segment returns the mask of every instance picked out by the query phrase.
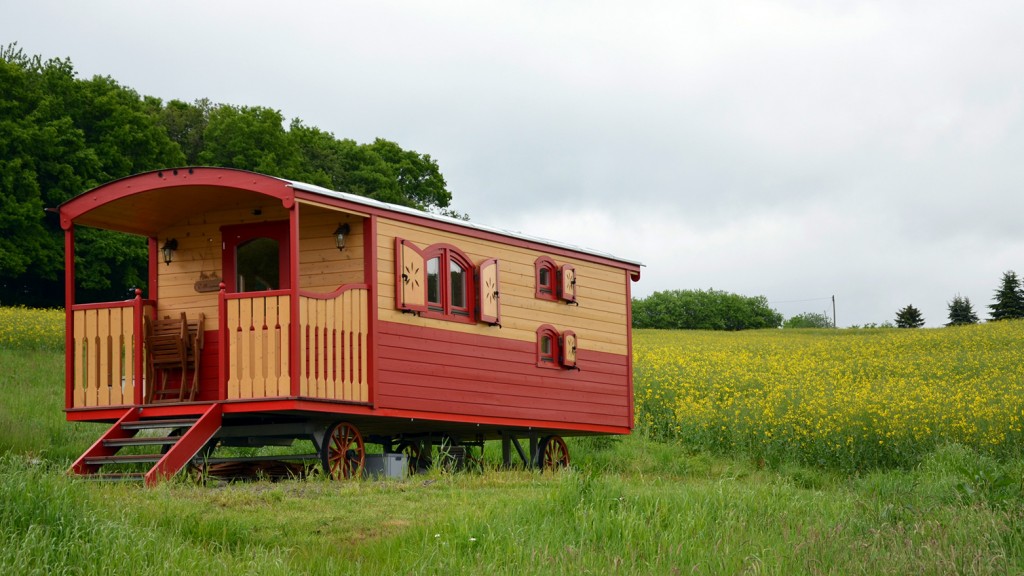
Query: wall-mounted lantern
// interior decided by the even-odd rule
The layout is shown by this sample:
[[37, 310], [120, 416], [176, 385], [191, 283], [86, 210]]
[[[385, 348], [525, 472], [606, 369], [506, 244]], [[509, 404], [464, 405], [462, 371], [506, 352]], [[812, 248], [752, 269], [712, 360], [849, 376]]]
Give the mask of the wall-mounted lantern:
[[350, 233], [350, 226], [346, 223], [340, 224], [334, 232], [335, 241], [336, 247], [340, 250], [338, 251], [343, 251], [345, 247], [345, 236]]
[[163, 256], [164, 261], [166, 265], [169, 265], [172, 261], [174, 253], [178, 248], [178, 244], [177, 240], [173, 238], [168, 238], [165, 242], [161, 249]]

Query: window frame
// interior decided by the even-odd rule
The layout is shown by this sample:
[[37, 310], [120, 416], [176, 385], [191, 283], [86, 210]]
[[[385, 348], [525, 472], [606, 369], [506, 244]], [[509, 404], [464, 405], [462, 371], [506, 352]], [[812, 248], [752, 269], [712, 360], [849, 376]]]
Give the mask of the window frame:
[[[536, 364], [539, 368], [558, 369], [562, 368], [561, 359], [561, 338], [559, 332], [552, 326], [548, 324], [543, 324], [536, 330]], [[550, 341], [550, 349], [547, 353], [543, 351], [543, 344], [546, 338]]]
[[[426, 309], [421, 312], [421, 317], [440, 319], [470, 324], [476, 324], [475, 283], [475, 267], [470, 259], [458, 248], [449, 244], [434, 244], [422, 251], [424, 265], [423, 276], [427, 295], [425, 300]], [[453, 305], [452, 279], [451, 266], [453, 262], [462, 269], [465, 289], [463, 293], [464, 306]], [[438, 259], [438, 289], [440, 302], [430, 302], [428, 269], [430, 261]]]
[[[546, 256], [540, 256], [535, 261], [535, 298], [544, 300], [555, 301], [559, 300], [558, 291], [558, 286], [559, 278], [557, 265], [552, 259]], [[548, 280], [547, 284], [542, 284], [541, 278], [542, 272], [547, 272]]]
[[228, 293], [237, 293], [238, 289], [237, 274], [237, 249], [254, 240], [265, 238], [270, 239], [278, 243], [278, 261], [279, 275], [278, 290], [287, 290], [291, 287], [290, 264], [291, 250], [290, 243], [289, 220], [278, 220], [245, 224], [227, 225], [220, 227], [222, 246], [222, 278]]

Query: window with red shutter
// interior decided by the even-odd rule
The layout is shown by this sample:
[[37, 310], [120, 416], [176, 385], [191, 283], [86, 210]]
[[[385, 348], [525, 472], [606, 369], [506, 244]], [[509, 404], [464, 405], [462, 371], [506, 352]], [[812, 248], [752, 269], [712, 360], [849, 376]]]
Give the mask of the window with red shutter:
[[559, 298], [568, 303], [576, 303], [576, 292], [577, 280], [575, 268], [570, 264], [563, 264], [560, 269], [559, 274]]
[[557, 289], [556, 285], [557, 277], [557, 267], [554, 261], [550, 257], [542, 256], [535, 260], [535, 282], [536, 290], [535, 294], [536, 298], [555, 301], [557, 298]]
[[561, 365], [567, 368], [574, 368], [577, 364], [577, 338], [575, 333], [569, 329], [562, 332], [561, 353]]
[[396, 294], [396, 307], [404, 311], [421, 312], [427, 311], [428, 292], [426, 268], [423, 252], [412, 243], [396, 237], [396, 274], [395, 278]]
[[559, 349], [560, 338], [556, 328], [546, 324], [541, 326], [537, 330], [537, 367], [559, 369], [559, 362], [560, 358]]
[[478, 266], [477, 278], [478, 298], [477, 304], [478, 316], [479, 321], [492, 325], [500, 325], [500, 302], [498, 268], [498, 259], [487, 259]]

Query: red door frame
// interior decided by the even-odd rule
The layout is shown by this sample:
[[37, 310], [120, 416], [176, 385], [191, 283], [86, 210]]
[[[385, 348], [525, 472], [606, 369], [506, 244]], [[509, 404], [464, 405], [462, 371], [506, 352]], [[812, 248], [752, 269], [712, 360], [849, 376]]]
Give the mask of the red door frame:
[[221, 227], [223, 253], [222, 254], [223, 278], [228, 293], [237, 293], [236, 251], [238, 246], [256, 238], [271, 238], [279, 243], [279, 285], [277, 289], [291, 289], [292, 271], [291, 263], [293, 250], [288, 220], [280, 220], [255, 223], [250, 224], [226, 225]]

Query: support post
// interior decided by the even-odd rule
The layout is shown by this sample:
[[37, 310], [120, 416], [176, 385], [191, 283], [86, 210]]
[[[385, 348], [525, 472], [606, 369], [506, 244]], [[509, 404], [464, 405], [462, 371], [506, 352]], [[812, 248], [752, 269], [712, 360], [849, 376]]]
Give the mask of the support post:
[[218, 373], [218, 400], [227, 400], [227, 382], [229, 374], [230, 336], [228, 329], [226, 295], [226, 284], [222, 281], [219, 286], [218, 307], [219, 324], [218, 353], [219, 364]]
[[[134, 334], [133, 339], [134, 353], [133, 357], [134, 371], [134, 380], [133, 401], [135, 405], [142, 405], [144, 396], [143, 392], [145, 367], [144, 364], [144, 348], [145, 344], [144, 337], [144, 307], [142, 299], [142, 290], [136, 287], [133, 305], [133, 328]], [[152, 386], [151, 382], [145, 381], [145, 384]]]

